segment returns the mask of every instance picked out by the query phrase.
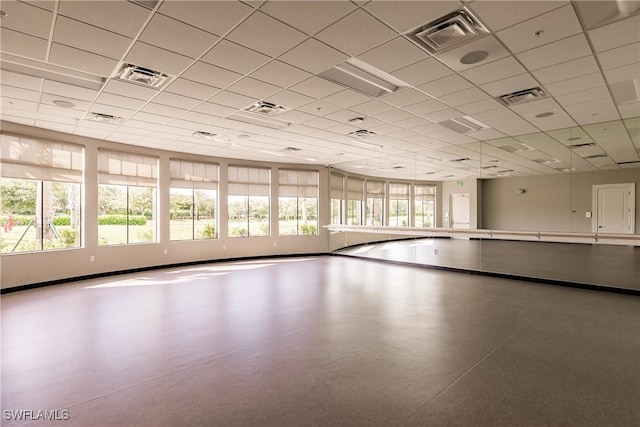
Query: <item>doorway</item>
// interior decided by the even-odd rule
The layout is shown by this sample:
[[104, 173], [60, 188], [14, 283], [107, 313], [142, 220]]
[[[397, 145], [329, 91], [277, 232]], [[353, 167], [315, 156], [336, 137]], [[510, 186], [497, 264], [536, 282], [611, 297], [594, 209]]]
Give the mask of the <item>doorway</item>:
[[450, 194], [450, 216], [451, 228], [458, 229], [470, 229], [470, 200], [468, 192], [463, 194]]
[[623, 183], [619, 184], [593, 185], [593, 204], [592, 233], [598, 233], [629, 234], [635, 234], [635, 183]]

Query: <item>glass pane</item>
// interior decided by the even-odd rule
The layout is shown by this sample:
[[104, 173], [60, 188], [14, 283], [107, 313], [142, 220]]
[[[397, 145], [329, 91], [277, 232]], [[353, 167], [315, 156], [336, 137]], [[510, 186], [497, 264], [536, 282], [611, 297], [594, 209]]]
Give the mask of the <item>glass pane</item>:
[[98, 233], [99, 245], [127, 244], [127, 187], [125, 186], [100, 184], [98, 188]]
[[298, 234], [298, 199], [297, 197], [279, 197], [279, 235], [294, 235]]
[[248, 196], [238, 195], [230, 195], [228, 198], [228, 237], [247, 237], [249, 228], [248, 221]]
[[342, 200], [333, 198], [331, 200], [331, 224], [338, 224], [338, 225], [342, 223], [342, 214], [341, 216], [342, 208]]
[[298, 200], [298, 235], [318, 235], [318, 218], [317, 214], [318, 198], [304, 198]]
[[347, 200], [347, 225], [362, 225], [362, 200]]
[[366, 225], [375, 226], [379, 226], [383, 225], [383, 214], [384, 198], [367, 198], [367, 206]]
[[0, 182], [2, 212], [1, 217], [2, 227], [0, 231], [0, 244], [2, 253], [7, 253], [40, 250], [41, 246], [36, 236], [36, 202], [38, 195], [38, 181], [28, 180], [3, 178]]
[[177, 188], [170, 188], [170, 240], [189, 240], [194, 238], [193, 225], [193, 189]]
[[217, 190], [195, 189], [194, 192], [194, 227], [195, 239], [210, 239], [217, 238], [216, 221]]
[[[43, 182], [43, 206], [45, 212], [50, 212], [51, 216], [44, 224], [43, 234], [45, 238], [43, 242], [44, 249], [56, 249], [80, 247], [81, 237], [80, 233], [81, 215], [81, 184], [56, 182], [51, 183]], [[44, 194], [47, 190], [49, 194]], [[44, 206], [49, 203], [48, 207]]]
[[155, 214], [154, 210], [155, 202], [155, 188], [143, 187], [129, 187], [128, 226], [129, 243], [156, 242]]
[[269, 215], [269, 196], [249, 196], [249, 236], [270, 236]]

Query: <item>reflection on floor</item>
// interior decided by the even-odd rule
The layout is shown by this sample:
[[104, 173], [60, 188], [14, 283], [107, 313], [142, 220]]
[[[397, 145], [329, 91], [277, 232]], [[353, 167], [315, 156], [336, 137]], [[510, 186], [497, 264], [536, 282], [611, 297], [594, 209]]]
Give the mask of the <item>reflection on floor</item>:
[[640, 291], [640, 247], [625, 246], [513, 241], [424, 238], [420, 239], [368, 244], [343, 250], [338, 253], [345, 255], [438, 267], [512, 275], [524, 278], [549, 279], [548, 280]]
[[[391, 265], [342, 257], [319, 257], [216, 264], [152, 271], [84, 281], [8, 294], [2, 297], [2, 426], [278, 426], [522, 426], [526, 425], [637, 426], [640, 419], [638, 361], [640, 350], [640, 297], [547, 285], [491, 277]], [[42, 411], [57, 411], [59, 418], [69, 417], [68, 421], [33, 420]]]

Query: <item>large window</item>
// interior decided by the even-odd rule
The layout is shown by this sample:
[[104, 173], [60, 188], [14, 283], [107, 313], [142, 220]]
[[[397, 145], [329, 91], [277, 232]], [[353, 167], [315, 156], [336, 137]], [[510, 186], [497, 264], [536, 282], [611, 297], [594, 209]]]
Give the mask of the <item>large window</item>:
[[158, 159], [154, 157], [103, 150], [99, 150], [98, 157], [99, 184], [98, 189], [98, 236], [100, 245], [112, 245], [151, 242], [156, 242], [156, 195], [158, 176]]
[[366, 203], [366, 225], [373, 226], [379, 226], [384, 225], [383, 210], [384, 212], [385, 183], [377, 181], [366, 181], [366, 192], [367, 196]]
[[364, 181], [361, 179], [348, 177], [347, 180], [347, 225], [363, 225], [363, 211], [364, 189]]
[[414, 204], [415, 227], [426, 227], [428, 228], [435, 227], [435, 209], [436, 185], [415, 185]]
[[336, 174], [331, 174], [330, 179], [330, 198], [331, 220], [331, 224], [343, 224], [344, 195], [344, 177]]
[[229, 166], [228, 171], [228, 237], [270, 236], [269, 215], [270, 169], [264, 168]]
[[287, 170], [281, 169], [279, 172], [279, 235], [314, 235], [318, 234], [318, 196], [319, 174], [317, 171], [307, 171]]
[[389, 183], [389, 203], [390, 207], [389, 222], [389, 226], [409, 226], [409, 184], [393, 183]]
[[83, 172], [83, 147], [71, 144], [42, 141], [1, 134], [1, 179], [0, 184], [2, 208], [0, 218], [0, 245], [2, 253], [10, 253], [59, 249], [80, 247], [81, 241], [81, 203]]
[[212, 239], [217, 237], [217, 225], [216, 220], [219, 165], [215, 164], [170, 159], [170, 240]]

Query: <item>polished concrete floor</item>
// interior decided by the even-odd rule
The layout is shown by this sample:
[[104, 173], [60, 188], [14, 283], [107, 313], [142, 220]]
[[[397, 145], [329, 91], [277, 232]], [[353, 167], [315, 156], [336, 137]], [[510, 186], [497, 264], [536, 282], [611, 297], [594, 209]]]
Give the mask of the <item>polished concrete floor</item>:
[[519, 276], [525, 278], [545, 279], [573, 283], [640, 291], [640, 247], [624, 246], [516, 241], [426, 238], [367, 244], [341, 250], [341, 254], [374, 259], [502, 274]]
[[[317, 257], [211, 264], [110, 277], [2, 295], [2, 426], [11, 426], [547, 426], [640, 426], [640, 300], [637, 296], [562, 287], [506, 279], [399, 266], [343, 257]], [[6, 416], [18, 410], [45, 411], [68, 410], [68, 421], [14, 421]]]

